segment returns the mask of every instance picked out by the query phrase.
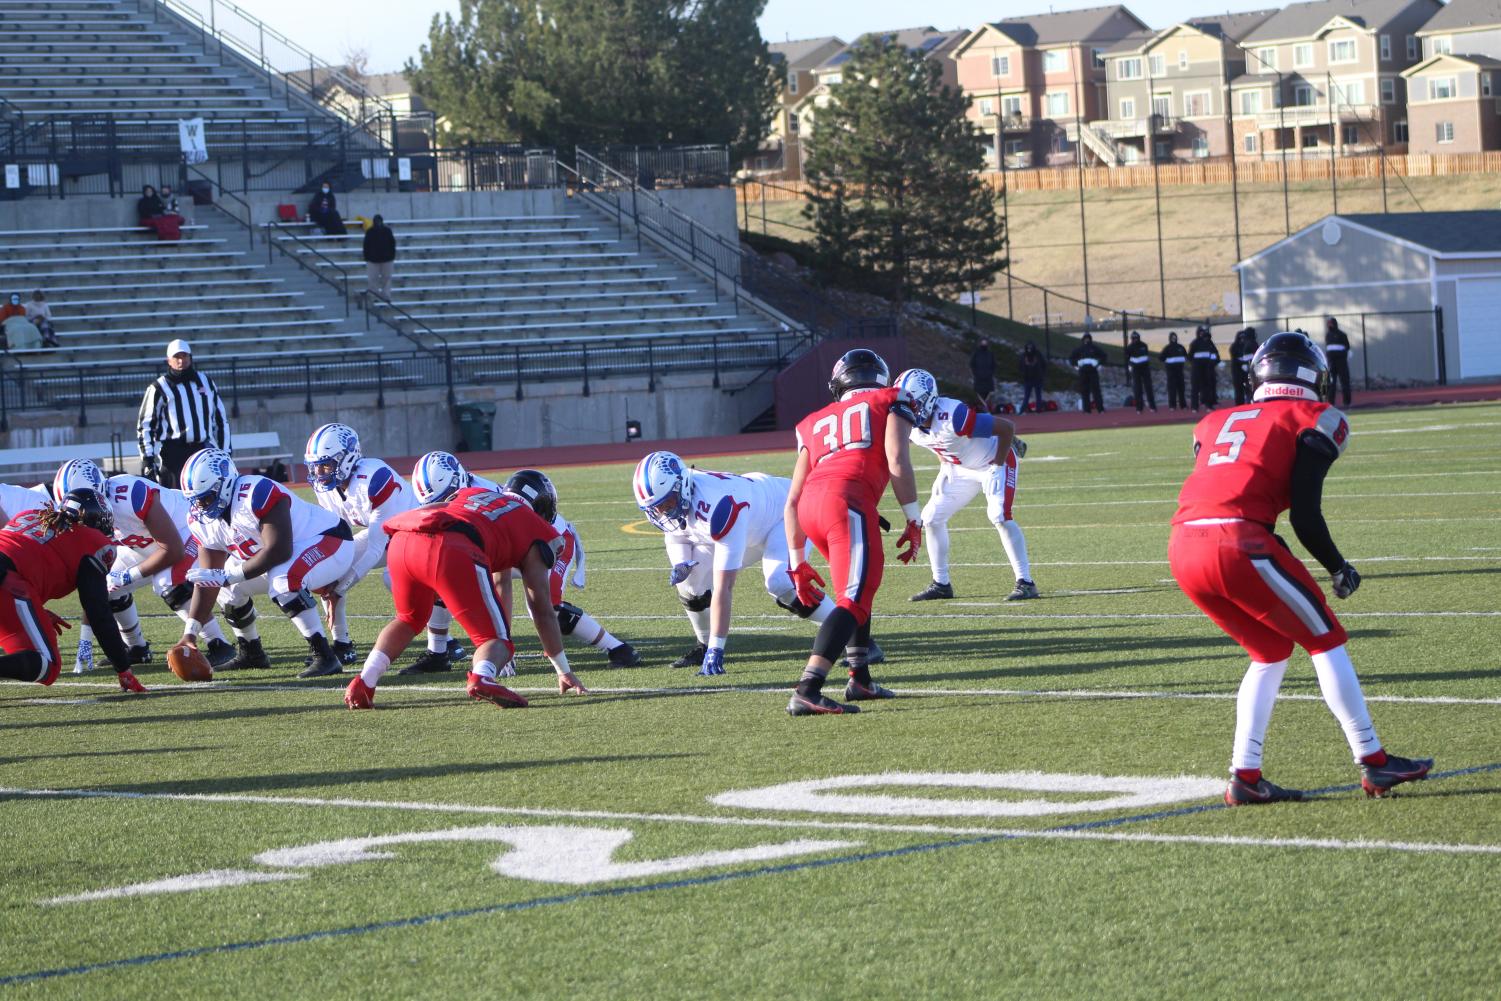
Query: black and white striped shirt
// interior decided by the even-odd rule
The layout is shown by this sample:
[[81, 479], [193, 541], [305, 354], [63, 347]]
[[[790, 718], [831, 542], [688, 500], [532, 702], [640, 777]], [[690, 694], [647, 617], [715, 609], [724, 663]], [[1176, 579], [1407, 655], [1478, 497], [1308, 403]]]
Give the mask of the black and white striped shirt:
[[191, 445], [214, 446], [228, 450], [230, 446], [230, 435], [225, 405], [209, 375], [194, 370], [188, 379], [176, 381], [163, 374], [147, 388], [138, 418], [138, 443], [142, 456], [159, 456], [162, 442], [166, 440], [181, 440]]

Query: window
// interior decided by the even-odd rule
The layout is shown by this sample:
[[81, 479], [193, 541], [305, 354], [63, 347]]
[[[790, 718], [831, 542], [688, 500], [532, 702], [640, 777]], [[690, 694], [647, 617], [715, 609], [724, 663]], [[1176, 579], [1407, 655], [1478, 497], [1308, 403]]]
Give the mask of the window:
[[988, 98], [980, 99], [979, 106], [979, 114], [983, 117], [987, 118], [993, 115], [993, 101]]
[[1022, 106], [1022, 98], [1019, 96], [1004, 96], [1001, 100], [1001, 111], [1004, 116], [1008, 118], [1021, 118], [1023, 113]]
[[1293, 106], [1302, 107], [1309, 107], [1315, 105], [1315, 92], [1313, 87], [1308, 84], [1296, 84], [1293, 89]]
[[1193, 156], [1201, 158], [1208, 157], [1210, 153], [1208, 137], [1202, 134], [1194, 137], [1192, 148]]
[[1480, 75], [1480, 81], [1481, 95], [1484, 97], [1492, 97], [1492, 81], [1491, 74], [1483, 71]]
[[1347, 146], [1351, 146], [1356, 145], [1359, 141], [1359, 133], [1358, 126], [1351, 124], [1346, 124], [1342, 126], [1343, 143]]
[[794, 95], [798, 94], [799, 90], [799, 86], [798, 75], [796, 71], [789, 71], [787, 78], [787, 87], [789, 94]]
[[1068, 54], [1067, 50], [1057, 49], [1044, 51], [1043, 68], [1046, 73], [1062, 72], [1068, 70], [1069, 66]]
[[1104, 50], [1099, 48], [1094, 48], [1092, 51], [1092, 67], [1098, 69], [1103, 69], [1105, 65], [1104, 58]]
[[1164, 141], [1157, 141], [1154, 145], [1155, 156], [1157, 160], [1162, 161], [1171, 159], [1171, 155], [1172, 147], [1170, 142]]
[[1020, 154], [1025, 151], [1026, 140], [1007, 140], [1005, 143], [1005, 151], [1008, 156], [1015, 156]]
[[1338, 106], [1343, 107], [1361, 106], [1365, 104], [1364, 80], [1339, 80], [1334, 82], [1334, 90], [1335, 100]]
[[1137, 57], [1120, 59], [1117, 64], [1117, 80], [1131, 80], [1143, 78], [1143, 64], [1141, 58]]
[[1263, 109], [1263, 91], [1243, 91], [1240, 95], [1240, 111], [1242, 115], [1252, 115], [1259, 114]]
[[1248, 133], [1243, 138], [1243, 152], [1250, 154], [1256, 154], [1259, 150], [1258, 139], [1258, 135], [1254, 133]]
[[1389, 61], [1392, 57], [1391, 37], [1387, 34], [1381, 34], [1379, 37], [1379, 58], [1383, 61]]
[[1328, 55], [1330, 64], [1355, 62], [1358, 58], [1355, 39], [1336, 39], [1328, 41]]
[[1305, 149], [1319, 146], [1318, 136], [1314, 131], [1305, 131], [1302, 135], [1302, 145]]
[[1454, 140], [1454, 128], [1452, 122], [1438, 122], [1436, 125], [1436, 138], [1437, 142], [1443, 144], [1452, 143]]
[[1395, 80], [1388, 78], [1381, 80], [1380, 84], [1381, 90], [1381, 102], [1384, 104], [1394, 104], [1396, 100], [1395, 89]]
[[1393, 122], [1393, 140], [1395, 144], [1406, 145], [1409, 141], [1409, 132], [1407, 120]]
[[1053, 135], [1051, 146], [1053, 153], [1062, 155], [1071, 153], [1073, 148], [1067, 136], [1063, 132], [1058, 132]]
[[1414, 35], [1407, 35], [1406, 40], [1407, 58], [1410, 60], [1416, 60], [1420, 58], [1420, 46], [1419, 39]]
[[1277, 59], [1277, 49], [1273, 47], [1265, 47], [1254, 50], [1254, 60], [1255, 68], [1252, 72], [1269, 73], [1276, 73], [1278, 68]]
[[1452, 53], [1452, 36], [1438, 36], [1433, 38], [1433, 54], [1448, 54]]
[[1152, 114], [1162, 119], [1169, 119], [1172, 115], [1172, 94], [1154, 94], [1152, 98]]
[[1208, 116], [1212, 114], [1210, 103], [1210, 95], [1208, 91], [1183, 94], [1183, 110], [1184, 117], [1191, 118]]
[[1166, 75], [1165, 58], [1160, 54], [1154, 54], [1149, 57], [1149, 68], [1150, 74], [1154, 77], [1160, 78]]
[[1313, 65], [1313, 45], [1310, 43], [1300, 43], [1293, 46], [1293, 63], [1295, 67], [1300, 68], [1308, 67]]
[[995, 77], [1005, 77], [1010, 75], [1010, 56], [1005, 56], [995, 55], [991, 57], [991, 75]]
[[1134, 98], [1124, 98], [1119, 101], [1120, 120], [1127, 121], [1135, 119], [1136, 115], [1136, 110]]
[[788, 131], [793, 134], [797, 134], [800, 129], [799, 115], [794, 112], [790, 112], [788, 118]]
[[1051, 118], [1060, 118], [1069, 116], [1069, 96], [1067, 92], [1047, 93], [1045, 100], [1046, 114]]
[[826, 75], [823, 82], [827, 85], [832, 86], [842, 83], [842, 73], [837, 72]]
[[1457, 82], [1455, 77], [1433, 78], [1430, 83], [1430, 98], [1434, 100], [1449, 99], [1457, 96]]
[[1182, 71], [1187, 70], [1189, 66], [1189, 54], [1187, 50], [1180, 50], [1178, 54], [1178, 68]]

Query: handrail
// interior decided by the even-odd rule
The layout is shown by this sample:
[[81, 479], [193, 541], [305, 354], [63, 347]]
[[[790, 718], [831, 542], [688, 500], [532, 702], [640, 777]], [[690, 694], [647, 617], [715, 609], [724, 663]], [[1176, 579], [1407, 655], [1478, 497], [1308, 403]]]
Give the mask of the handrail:
[[[185, 174], [195, 174], [209, 182], [211, 189], [218, 188], [214, 205], [223, 213], [243, 225], [246, 229], [248, 245], [253, 251], [254, 247], [254, 234], [253, 213], [248, 202], [224, 188], [222, 184], [209, 175], [192, 164], [184, 164]], [[221, 197], [227, 197], [245, 209], [243, 218], [224, 208], [217, 200]]]
[[271, 251], [273, 247], [331, 287], [341, 292], [345, 301], [346, 319], [350, 314], [349, 274], [347, 270], [295, 233], [288, 231], [279, 221], [268, 224], [274, 231], [284, 233], [298, 244], [306, 248], [315, 256], [337, 271], [342, 279], [342, 291], [337, 283], [281, 245], [279, 241], [267, 234], [268, 256], [268, 265], [272, 260]]
[[[396, 304], [388, 297], [373, 293], [366, 289], [366, 310], [367, 324], [375, 306], [383, 306], [396, 313], [439, 342], [446, 358], [450, 349], [447, 339], [404, 308]], [[378, 319], [409, 340], [427, 354], [437, 354], [431, 346], [424, 344], [408, 331], [382, 314]], [[374, 303], [370, 301], [373, 297]]]

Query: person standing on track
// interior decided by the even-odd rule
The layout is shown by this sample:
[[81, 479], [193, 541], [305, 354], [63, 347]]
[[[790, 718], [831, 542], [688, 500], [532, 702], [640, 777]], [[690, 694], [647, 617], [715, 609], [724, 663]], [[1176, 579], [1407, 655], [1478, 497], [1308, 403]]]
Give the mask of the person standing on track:
[[1084, 412], [1090, 412], [1091, 408], [1098, 413], [1104, 413], [1104, 408], [1099, 374], [1100, 366], [1105, 362], [1105, 354], [1093, 341], [1092, 335], [1086, 332], [1082, 336], [1082, 344], [1071, 353], [1070, 362], [1076, 369], [1078, 378], [1078, 390], [1081, 400], [1081, 407]]
[[850, 677], [845, 689], [846, 702], [895, 697], [871, 679], [868, 661], [871, 610], [884, 568], [877, 504], [889, 483], [907, 521], [898, 543], [898, 558], [906, 564], [916, 558], [923, 534], [916, 485], [909, 453], [909, 435], [917, 423], [910, 398], [891, 383], [888, 365], [877, 353], [859, 348], [844, 354], [834, 366], [828, 387], [836, 400], [797, 424], [798, 453], [784, 512], [789, 568], [799, 603], [814, 608], [822, 602], [824, 581], [804, 558], [804, 546], [810, 539], [829, 562], [836, 606], [820, 627], [809, 658], [786, 710], [792, 716], [857, 713], [858, 706], [838, 703], [821, 693], [827, 674], [842, 650], [849, 654]]
[[1200, 326], [1188, 350], [1191, 360], [1191, 393], [1192, 409], [1197, 413], [1202, 403], [1205, 409], [1213, 410], [1218, 404], [1217, 385], [1217, 369], [1222, 360], [1208, 328]]
[[1188, 409], [1185, 390], [1185, 368], [1187, 361], [1187, 351], [1180, 342], [1176, 332], [1169, 332], [1169, 343], [1160, 351], [1159, 358], [1164, 367], [1168, 399], [1169, 410]]
[[1330, 389], [1331, 398], [1336, 386], [1341, 390], [1342, 407], [1349, 407], [1351, 403], [1351, 379], [1349, 365], [1349, 356], [1350, 344], [1348, 336], [1342, 331], [1335, 316], [1326, 317], [1325, 350], [1329, 363], [1331, 384]]
[[1156, 413], [1155, 392], [1151, 377], [1149, 348], [1142, 342], [1139, 332], [1133, 331], [1130, 335], [1130, 341], [1126, 349], [1126, 357], [1132, 380], [1132, 389], [1136, 412], [1142, 413], [1144, 402], [1149, 405], [1152, 411]]

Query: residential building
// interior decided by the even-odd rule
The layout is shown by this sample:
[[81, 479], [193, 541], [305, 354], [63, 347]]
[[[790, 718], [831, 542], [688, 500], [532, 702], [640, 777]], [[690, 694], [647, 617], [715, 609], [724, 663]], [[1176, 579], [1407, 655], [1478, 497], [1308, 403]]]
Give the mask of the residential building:
[[779, 95], [768, 138], [751, 169], [776, 171], [789, 180], [801, 177], [800, 143], [802, 126], [796, 107], [818, 83], [814, 70], [846, 47], [838, 37], [828, 36], [819, 38], [774, 43], [768, 46], [780, 84]]
[[1229, 156], [1233, 140], [1226, 104], [1228, 82], [1244, 73], [1246, 57], [1238, 42], [1276, 12], [1276, 8], [1259, 11], [1191, 19], [1159, 31], [1135, 32], [1105, 52], [1106, 100], [1102, 120], [1090, 123], [1094, 138], [1091, 147], [1103, 150], [1103, 160], [1130, 163], [1154, 157], [1158, 160]]
[[1320, 0], [1290, 5], [1264, 21], [1240, 41], [1246, 56], [1246, 72], [1231, 81], [1233, 128], [1237, 155], [1250, 158], [1369, 153], [1381, 148], [1389, 152], [1404, 152], [1407, 143], [1406, 82], [1401, 72], [1418, 61], [1418, 50], [1408, 42], [1441, 8], [1440, 0]]
[[983, 24], [969, 33], [952, 52], [959, 84], [971, 98], [970, 118], [986, 137], [990, 162], [994, 167], [997, 132], [1003, 145], [1006, 168], [1075, 163], [1081, 124], [1105, 117], [1105, 53], [1128, 35], [1147, 30], [1147, 26], [1122, 5], [1111, 6], [1014, 18]]
[[1407, 82], [1409, 151], [1419, 153], [1467, 153], [1501, 149], [1501, 61], [1501, 5], [1497, 0], [1452, 0], [1405, 44], [1421, 46], [1423, 61], [1403, 72]]

